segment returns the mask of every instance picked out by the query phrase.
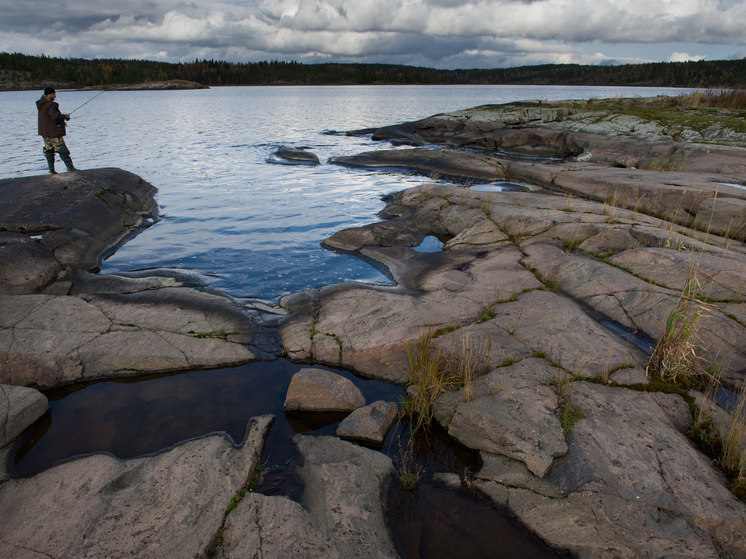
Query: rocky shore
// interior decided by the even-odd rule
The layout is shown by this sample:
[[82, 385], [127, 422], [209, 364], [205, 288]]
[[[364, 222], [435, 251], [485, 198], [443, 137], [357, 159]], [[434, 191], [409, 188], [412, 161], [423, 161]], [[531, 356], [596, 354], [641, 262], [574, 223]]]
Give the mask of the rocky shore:
[[[641, 118], [525, 104], [485, 107], [362, 132], [397, 146], [332, 162], [345, 165], [407, 168], [470, 182], [508, 180], [516, 186], [496, 193], [436, 183], [390, 194], [380, 222], [335, 233], [324, 245], [378, 262], [389, 272], [397, 287], [338, 284], [281, 298], [289, 314], [279, 327], [282, 348], [294, 361], [341, 366], [375, 378], [405, 385], [410, 379], [409, 351], [420, 340], [431, 340], [433, 350], [478, 362], [478, 376], [434, 400], [434, 419], [460, 444], [480, 452], [483, 467], [467, 482], [495, 505], [506, 509], [549, 545], [577, 557], [746, 557], [746, 506], [734, 496], [721, 469], [688, 438], [706, 398], [695, 390], [667, 388], [646, 371], [652, 347], [669, 332], [670, 318], [685, 301], [697, 308], [696, 354], [734, 395], [745, 389], [746, 357], [746, 155], [737, 134], [665, 129]], [[115, 168], [0, 182], [0, 409], [3, 465], [0, 489], [0, 548], [8, 557], [197, 557], [213, 553], [219, 557], [397, 557], [381, 508], [383, 487], [392, 482], [393, 464], [386, 455], [331, 437], [296, 435], [293, 441], [304, 463], [297, 473], [305, 488], [301, 502], [249, 492], [272, 416], [250, 418], [245, 440], [238, 446], [221, 434], [209, 435], [147, 457], [124, 461], [101, 454], [70, 460], [25, 479], [11, 479], [6, 467], [17, 437], [48, 409], [39, 390], [82, 380], [238, 364], [277, 356], [281, 343], [251, 314], [230, 300], [163, 277], [99, 277], [95, 273], [104, 255], [157, 217], [153, 187], [139, 177]], [[299, 376], [288, 399], [296, 409], [320, 375], [311, 368]], [[443, 246], [438, 252], [419, 252], [415, 248], [434, 236]], [[721, 408], [714, 414], [724, 432], [733, 419]], [[576, 423], [568, 426], [563, 417], [569, 408], [577, 411]], [[464, 480], [450, 473], [438, 477], [459, 486]]]

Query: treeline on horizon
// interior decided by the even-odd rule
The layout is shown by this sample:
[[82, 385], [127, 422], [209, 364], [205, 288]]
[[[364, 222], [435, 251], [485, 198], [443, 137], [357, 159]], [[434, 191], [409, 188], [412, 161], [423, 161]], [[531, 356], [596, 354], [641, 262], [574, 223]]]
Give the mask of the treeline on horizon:
[[53, 82], [75, 88], [115, 85], [126, 85], [173, 80], [186, 80], [209, 86], [288, 84], [302, 85], [385, 84], [408, 85], [472, 85], [488, 84], [644, 86], [716, 88], [721, 87], [743, 87], [746, 82], [746, 59], [593, 66], [569, 64], [550, 64], [509, 68], [452, 70], [442, 70], [401, 65], [341, 63], [308, 64], [276, 61], [249, 63], [234, 63], [211, 60], [196, 60], [190, 63], [170, 63], [141, 60], [103, 59], [68, 59], [3, 52], [0, 56], [0, 73], [4, 76], [6, 85], [15, 78], [34, 84]]

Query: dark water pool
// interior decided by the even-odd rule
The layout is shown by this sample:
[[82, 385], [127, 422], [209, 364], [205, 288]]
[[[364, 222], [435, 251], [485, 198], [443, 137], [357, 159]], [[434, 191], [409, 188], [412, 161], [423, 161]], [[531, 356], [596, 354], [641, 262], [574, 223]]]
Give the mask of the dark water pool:
[[[216, 370], [196, 371], [170, 375], [153, 375], [128, 379], [77, 384], [45, 392], [52, 412], [31, 430], [14, 459], [14, 473], [19, 476], [30, 475], [60, 460], [94, 452], [107, 452], [124, 459], [156, 452], [182, 441], [217, 431], [224, 431], [236, 442], [242, 441], [250, 417], [271, 413], [277, 416], [265, 448], [263, 463], [281, 465], [296, 457], [289, 437], [295, 433], [313, 430], [333, 435], [336, 424], [326, 425], [313, 424], [304, 417], [287, 417], [283, 410], [285, 395], [293, 374], [307, 366], [282, 359]], [[378, 400], [398, 402], [404, 394], [402, 388], [378, 381], [360, 379], [348, 371], [334, 370], [356, 384], [369, 403]]]
[[519, 529], [509, 516], [493, 508], [477, 496], [466, 490], [456, 491], [442, 487], [429, 481], [422, 484], [417, 491], [401, 491], [394, 483], [389, 486], [387, 501], [389, 513], [389, 526], [400, 554], [407, 559], [543, 559], [560, 557], [537, 538]]

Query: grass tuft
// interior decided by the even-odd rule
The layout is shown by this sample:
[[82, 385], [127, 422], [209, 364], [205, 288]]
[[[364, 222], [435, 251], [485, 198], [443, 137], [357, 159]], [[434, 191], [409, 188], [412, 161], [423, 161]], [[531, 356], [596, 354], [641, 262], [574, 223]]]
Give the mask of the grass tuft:
[[403, 405], [403, 413], [410, 421], [414, 433], [432, 422], [432, 404], [442, 394], [464, 388], [464, 399], [470, 398], [473, 384], [477, 376], [487, 372], [490, 342], [476, 341], [467, 334], [461, 337], [460, 347], [450, 351], [445, 351], [442, 346], [436, 348], [433, 343], [437, 334], [429, 328], [412, 347], [405, 337], [405, 345], [409, 366], [408, 396]]
[[744, 386], [739, 397], [737, 405], [731, 412], [731, 419], [728, 431], [723, 438], [723, 451], [721, 461], [721, 465], [727, 472], [736, 473], [741, 481], [746, 481], [746, 386]]
[[559, 418], [563, 431], [563, 435], [567, 438], [572, 429], [577, 422], [586, 417], [586, 414], [582, 407], [571, 403], [561, 406]]
[[654, 375], [673, 383], [681, 382], [688, 384], [695, 381], [708, 383], [712, 378], [705, 359], [699, 352], [699, 334], [701, 327], [700, 318], [708, 312], [705, 305], [695, 297], [702, 287], [697, 278], [696, 268], [693, 263], [689, 276], [676, 305], [669, 314], [663, 334], [659, 340], [649, 360], [646, 370], [649, 376]]
[[400, 435], [398, 443], [399, 449], [399, 457], [396, 463], [396, 476], [406, 491], [414, 491], [418, 486], [424, 470], [421, 464], [419, 464], [415, 458], [413, 436], [409, 437], [405, 448], [402, 444]]

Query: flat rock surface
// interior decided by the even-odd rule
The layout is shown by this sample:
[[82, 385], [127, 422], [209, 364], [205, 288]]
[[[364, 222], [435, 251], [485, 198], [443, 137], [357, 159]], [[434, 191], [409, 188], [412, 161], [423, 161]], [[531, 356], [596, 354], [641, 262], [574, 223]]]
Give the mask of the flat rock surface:
[[262, 416], [251, 421], [244, 442], [238, 447], [224, 434], [210, 435], [184, 443], [153, 456], [123, 461], [101, 454], [71, 460], [28, 478], [10, 480], [0, 485], [0, 554], [4, 557], [132, 557], [151, 558], [205, 556], [222, 524], [225, 509], [239, 490], [246, 487], [259, 463], [265, 437], [273, 421], [273, 416]]
[[650, 394], [584, 383], [573, 383], [569, 396], [571, 401], [585, 410], [586, 416], [575, 425], [568, 439], [569, 447], [566, 454], [556, 460], [550, 473], [541, 480], [532, 475], [523, 464], [503, 458], [494, 459], [484, 454], [484, 467], [477, 475], [477, 486], [496, 501], [509, 507], [519, 519], [550, 545], [567, 549], [581, 557], [721, 557], [720, 550], [727, 549], [730, 556], [740, 558], [746, 551], [746, 540], [743, 529], [746, 524], [746, 506], [735, 499], [705, 456], [698, 452], [680, 432]]
[[254, 324], [247, 315], [224, 298], [185, 288], [166, 288], [121, 295], [57, 296], [46, 295], [0, 296], [3, 310], [0, 314], [0, 355], [0, 382], [22, 385], [34, 382], [40, 387], [47, 388], [84, 380], [117, 376], [129, 376], [146, 373], [243, 364], [252, 361], [264, 347], [263, 329]]
[[[387, 267], [398, 286], [390, 288], [343, 284], [288, 296], [281, 303], [292, 313], [279, 330], [290, 356], [350, 367], [377, 378], [406, 383], [408, 376], [407, 348], [432, 335], [432, 350], [472, 364], [475, 376], [458, 391], [442, 395], [434, 404], [435, 419], [462, 445], [482, 451], [486, 468], [476, 476], [479, 489], [507, 508], [548, 544], [584, 557], [744, 557], [746, 508], [731, 494], [723, 477], [684, 435], [693, 421], [686, 402], [678, 396], [638, 392], [621, 387], [648, 383], [647, 357], [689, 285], [697, 288], [687, 298], [700, 315], [694, 352], [722, 369], [721, 381], [735, 391], [743, 387], [746, 368], [745, 300], [739, 294], [746, 282], [746, 245], [738, 240], [702, 231], [637, 211], [634, 204], [600, 201], [532, 192], [478, 192], [448, 185], [425, 185], [388, 196], [383, 222], [335, 233], [325, 244], [370, 257]], [[664, 185], [660, 203], [696, 213], [697, 204], [716, 193], [707, 186], [694, 196]], [[610, 175], [588, 163], [588, 184], [628, 179], [629, 168]], [[441, 252], [422, 253], [413, 250], [429, 235], [444, 242]], [[567, 409], [580, 409], [580, 421], [564, 429], [560, 420]], [[554, 170], [537, 165], [534, 178], [551, 182]], [[704, 185], [705, 179], [696, 177], [686, 184]]]
[[297, 472], [306, 487], [301, 504], [282, 497], [269, 497], [249, 493], [227, 517], [223, 534], [223, 543], [215, 556], [225, 559], [242, 559], [248, 557], [281, 558], [285, 557], [345, 559], [351, 557], [385, 559], [398, 557], [389, 535], [381, 504], [381, 495], [385, 484], [393, 469], [390, 459], [383, 454], [331, 437], [296, 435], [293, 440], [304, 462]]

